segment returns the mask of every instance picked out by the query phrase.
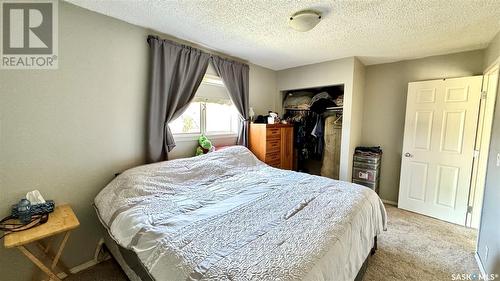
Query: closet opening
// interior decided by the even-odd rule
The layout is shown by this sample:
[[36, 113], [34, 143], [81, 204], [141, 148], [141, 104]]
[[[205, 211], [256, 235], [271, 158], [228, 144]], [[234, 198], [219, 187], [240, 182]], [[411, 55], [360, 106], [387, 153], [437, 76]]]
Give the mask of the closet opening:
[[299, 89], [282, 91], [283, 114], [283, 118], [294, 125], [294, 161], [293, 169], [297, 171], [328, 177], [334, 179], [339, 179], [342, 135], [344, 84], [340, 85], [324, 86], [315, 88]]

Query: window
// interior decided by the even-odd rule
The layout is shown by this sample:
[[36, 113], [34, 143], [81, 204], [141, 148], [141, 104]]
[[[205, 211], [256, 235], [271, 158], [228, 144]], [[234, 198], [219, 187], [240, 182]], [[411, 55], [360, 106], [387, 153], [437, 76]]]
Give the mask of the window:
[[239, 118], [236, 109], [232, 103], [218, 103], [208, 102], [205, 103], [206, 125], [206, 131], [208, 134], [230, 132], [237, 133], [238, 124], [237, 122]]
[[194, 99], [184, 113], [180, 117], [169, 123], [170, 128], [172, 132], [176, 137], [183, 136], [196, 136], [203, 134], [208, 136], [225, 135], [236, 135], [239, 127], [239, 115], [235, 107], [228, 96], [226, 88], [219, 77], [210, 75], [206, 75], [203, 81], [198, 89]]
[[201, 134], [201, 102], [192, 102], [184, 113], [178, 118], [173, 121], [174, 122], [169, 123], [170, 128], [173, 134]]

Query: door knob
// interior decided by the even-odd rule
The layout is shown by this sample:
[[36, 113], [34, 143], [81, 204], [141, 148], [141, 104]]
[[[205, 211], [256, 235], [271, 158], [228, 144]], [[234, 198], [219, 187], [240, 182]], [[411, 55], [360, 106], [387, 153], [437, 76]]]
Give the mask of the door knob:
[[405, 157], [412, 158], [413, 156], [413, 155], [407, 152], [407, 153], [404, 154]]

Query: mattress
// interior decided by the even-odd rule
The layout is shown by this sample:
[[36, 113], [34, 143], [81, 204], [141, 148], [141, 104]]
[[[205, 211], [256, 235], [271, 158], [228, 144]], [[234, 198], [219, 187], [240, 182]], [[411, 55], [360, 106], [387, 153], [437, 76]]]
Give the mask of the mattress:
[[261, 162], [245, 147], [231, 147], [226, 149], [196, 157], [162, 162], [133, 168], [121, 174], [105, 187], [95, 198], [95, 205], [100, 218], [113, 240], [121, 247], [136, 254], [141, 264], [155, 280], [354, 280], [373, 245], [373, 240], [386, 226], [386, 214], [383, 204], [375, 192], [363, 186], [316, 176], [273, 168]]

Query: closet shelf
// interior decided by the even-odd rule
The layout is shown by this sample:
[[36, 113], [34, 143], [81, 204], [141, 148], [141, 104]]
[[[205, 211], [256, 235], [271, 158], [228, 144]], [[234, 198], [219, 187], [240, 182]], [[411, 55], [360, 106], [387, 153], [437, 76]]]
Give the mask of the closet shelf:
[[291, 108], [284, 108], [285, 110], [294, 111], [310, 111], [310, 109], [305, 109]]

